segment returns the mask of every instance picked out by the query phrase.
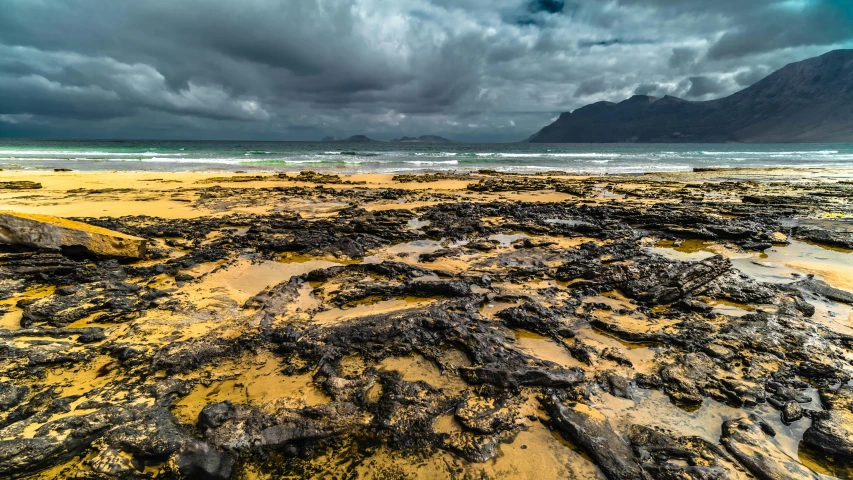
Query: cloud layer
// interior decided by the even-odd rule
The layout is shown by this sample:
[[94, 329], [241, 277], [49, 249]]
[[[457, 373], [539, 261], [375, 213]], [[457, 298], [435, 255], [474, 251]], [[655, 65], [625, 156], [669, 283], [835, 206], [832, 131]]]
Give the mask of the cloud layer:
[[847, 0], [718, 0], [406, 0], [242, 0], [148, 0], [144, 2], [5, 0], [0, 21], [0, 136], [251, 139], [307, 140], [360, 133], [384, 139], [402, 135], [437, 134], [470, 141], [512, 141], [526, 138], [561, 112], [600, 100], [617, 101], [638, 93], [704, 100], [733, 93], [787, 63], [853, 45], [853, 8]]

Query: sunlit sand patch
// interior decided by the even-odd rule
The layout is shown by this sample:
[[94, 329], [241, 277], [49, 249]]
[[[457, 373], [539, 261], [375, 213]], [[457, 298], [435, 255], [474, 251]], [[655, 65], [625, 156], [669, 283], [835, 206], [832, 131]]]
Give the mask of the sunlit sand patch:
[[500, 197], [511, 201], [534, 202], [541, 202], [545, 203], [571, 201], [577, 201], [578, 197], [567, 193], [558, 192], [551, 190], [545, 190], [547, 191], [535, 192], [501, 192]]
[[274, 413], [279, 408], [294, 408], [324, 404], [331, 400], [314, 384], [312, 373], [290, 376], [283, 374], [279, 360], [269, 353], [264, 353], [254, 356], [248, 356], [233, 362], [227, 362], [209, 369], [210, 380], [204, 380], [193, 388], [190, 394], [177, 401], [172, 411], [181, 422], [194, 425], [197, 421], [199, 413], [208, 404], [227, 401], [237, 404], [247, 404], [261, 408], [270, 413]]
[[526, 330], [515, 330], [515, 343], [518, 345], [519, 349], [532, 356], [540, 359], [550, 361], [566, 368], [581, 366], [583, 364], [569, 354], [565, 347], [561, 345], [549, 338]]

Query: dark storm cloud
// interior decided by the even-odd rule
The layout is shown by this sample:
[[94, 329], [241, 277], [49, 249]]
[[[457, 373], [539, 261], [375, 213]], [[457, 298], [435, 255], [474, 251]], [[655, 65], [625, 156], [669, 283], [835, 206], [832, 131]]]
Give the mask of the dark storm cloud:
[[672, 49], [672, 53], [668, 61], [669, 67], [677, 69], [693, 66], [698, 58], [699, 52], [692, 48], [678, 47]]
[[573, 94], [574, 97], [580, 97], [592, 95], [609, 90], [608, 89], [608, 82], [603, 78], [594, 78], [582, 81]]
[[809, 0], [610, 0], [409, 0], [242, 0], [151, 0], [139, 2], [4, 0], [0, 17], [0, 136], [21, 135], [68, 136], [308, 139], [364, 133], [380, 138], [430, 133], [469, 140], [514, 140], [525, 138], [552, 119], [558, 110], [572, 110], [594, 100], [618, 101], [636, 93], [706, 99], [732, 93], [785, 64], [852, 44], [853, 12], [849, 1]]

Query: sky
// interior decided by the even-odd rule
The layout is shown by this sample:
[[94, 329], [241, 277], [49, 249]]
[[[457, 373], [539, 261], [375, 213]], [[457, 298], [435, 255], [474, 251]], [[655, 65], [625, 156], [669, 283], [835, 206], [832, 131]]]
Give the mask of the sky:
[[620, 101], [634, 94], [671, 95], [692, 100], [719, 98], [745, 88], [782, 66], [840, 48], [853, 48], [853, 0], [193, 0], [0, 0], [0, 137], [265, 140], [313, 140], [362, 134], [378, 139], [434, 134], [461, 141], [518, 141], [526, 138], [564, 112], [598, 101]]

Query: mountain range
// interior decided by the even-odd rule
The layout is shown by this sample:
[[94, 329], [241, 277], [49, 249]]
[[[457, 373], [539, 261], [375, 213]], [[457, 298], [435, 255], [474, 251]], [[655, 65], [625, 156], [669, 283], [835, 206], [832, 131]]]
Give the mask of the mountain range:
[[706, 143], [740, 142], [747, 143], [853, 143], [853, 50], [835, 50], [820, 56], [787, 65], [747, 88], [727, 97], [706, 101], [689, 101], [671, 96], [657, 97], [637, 95], [618, 103], [602, 101], [561, 114], [556, 121], [531, 136], [527, 141], [537, 143], [667, 143], [675, 142]]

